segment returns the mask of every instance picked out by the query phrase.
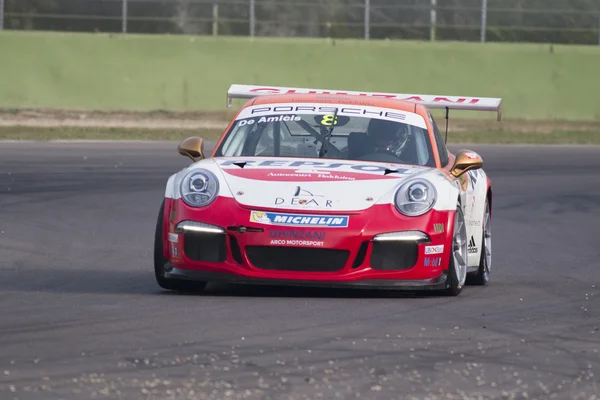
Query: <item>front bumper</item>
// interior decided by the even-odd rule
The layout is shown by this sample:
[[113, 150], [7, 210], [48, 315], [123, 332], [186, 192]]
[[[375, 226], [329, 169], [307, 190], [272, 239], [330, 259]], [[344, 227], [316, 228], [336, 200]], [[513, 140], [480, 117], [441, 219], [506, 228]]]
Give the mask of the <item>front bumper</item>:
[[[258, 221], [252, 210], [244, 208], [231, 198], [220, 198], [205, 209], [193, 209], [180, 200], [167, 200], [165, 206], [164, 241], [165, 255], [169, 262], [165, 278], [192, 280], [328, 287], [399, 288], [420, 289], [443, 289], [446, 285], [446, 271], [449, 262], [453, 212], [431, 211], [422, 217], [410, 218], [399, 214], [392, 205], [376, 205], [363, 212], [343, 215], [349, 217], [344, 227], [277, 226], [267, 221]], [[337, 214], [293, 211], [292, 214], [330, 217], [341, 217]], [[294, 220], [299, 223], [311, 219], [307, 216]], [[277, 210], [272, 212], [284, 214], [288, 211]], [[379, 236], [393, 231], [397, 234]], [[263, 212], [268, 214], [270, 210], [258, 210]]]
[[391, 290], [398, 289], [419, 291], [426, 290], [442, 290], [446, 288], [447, 275], [444, 271], [439, 277], [425, 280], [404, 280], [382, 279], [362, 279], [350, 281], [342, 281], [330, 280], [326, 281], [318, 280], [299, 280], [247, 277], [227, 272], [214, 272], [176, 268], [168, 265], [164, 276], [168, 279], [177, 279], [193, 281], [214, 282], [218, 282], [234, 284], [244, 284], [290, 286], [341, 289], [351, 288], [356, 289], [386, 289]]

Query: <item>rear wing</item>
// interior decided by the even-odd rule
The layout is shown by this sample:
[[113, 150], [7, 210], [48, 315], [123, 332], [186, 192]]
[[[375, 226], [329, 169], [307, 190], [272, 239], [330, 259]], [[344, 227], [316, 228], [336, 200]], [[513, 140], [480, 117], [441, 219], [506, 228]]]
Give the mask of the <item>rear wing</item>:
[[431, 109], [448, 109], [472, 111], [491, 111], [496, 112], [498, 121], [500, 121], [502, 116], [502, 98], [467, 97], [432, 95], [384, 93], [317, 89], [246, 85], [238, 84], [232, 84], [229, 89], [227, 95], [227, 107], [232, 107], [232, 99], [249, 99], [260, 96], [264, 96], [278, 94], [309, 94], [352, 95], [370, 97], [376, 97], [402, 100], [422, 104]]

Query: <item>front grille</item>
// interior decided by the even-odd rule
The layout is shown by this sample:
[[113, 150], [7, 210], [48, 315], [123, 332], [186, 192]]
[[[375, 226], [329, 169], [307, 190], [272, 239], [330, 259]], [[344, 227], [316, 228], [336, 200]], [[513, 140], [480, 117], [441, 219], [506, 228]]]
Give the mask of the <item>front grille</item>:
[[194, 261], [205, 262], [224, 262], [226, 259], [226, 235], [220, 234], [196, 232], [186, 232], [184, 235], [184, 250], [187, 257]]
[[350, 252], [345, 250], [305, 248], [266, 246], [248, 246], [245, 250], [251, 264], [260, 269], [285, 271], [328, 272], [338, 271], [343, 268], [347, 261]]
[[418, 257], [418, 244], [414, 242], [373, 242], [373, 247], [370, 259], [370, 265], [372, 269], [379, 270], [406, 270], [412, 268], [416, 264]]

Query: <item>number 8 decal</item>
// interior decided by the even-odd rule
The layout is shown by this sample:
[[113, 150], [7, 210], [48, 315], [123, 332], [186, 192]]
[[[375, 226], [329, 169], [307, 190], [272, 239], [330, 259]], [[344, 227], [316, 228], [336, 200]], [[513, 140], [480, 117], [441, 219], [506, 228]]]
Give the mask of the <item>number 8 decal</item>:
[[333, 122], [333, 125], [337, 125], [338, 121], [337, 117], [336, 116], [334, 121], [334, 115], [332, 114], [327, 114], [329, 115], [325, 115], [321, 121], [321, 124], [327, 126], [331, 126]]

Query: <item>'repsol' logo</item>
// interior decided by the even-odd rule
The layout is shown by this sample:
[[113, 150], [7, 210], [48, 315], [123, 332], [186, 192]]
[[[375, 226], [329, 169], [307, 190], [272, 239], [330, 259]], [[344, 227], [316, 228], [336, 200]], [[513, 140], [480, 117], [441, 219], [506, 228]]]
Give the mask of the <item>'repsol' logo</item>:
[[349, 216], [327, 216], [317, 215], [295, 214], [276, 213], [270, 212], [251, 211], [250, 218], [250, 222], [253, 222], [268, 225], [293, 226], [316, 227], [344, 228], [348, 226], [349, 220]]
[[473, 236], [472, 235], [468, 245], [468, 253], [472, 254], [476, 254], [478, 252], [478, 248], [477, 247]]

